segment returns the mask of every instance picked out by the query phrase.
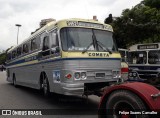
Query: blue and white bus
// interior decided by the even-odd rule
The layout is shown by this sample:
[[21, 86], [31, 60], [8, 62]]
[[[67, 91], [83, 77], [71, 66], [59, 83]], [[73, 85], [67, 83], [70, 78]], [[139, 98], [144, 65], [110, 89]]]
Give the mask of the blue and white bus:
[[45, 95], [49, 95], [49, 92], [53, 92], [66, 95], [74, 95], [93, 94], [93, 92], [98, 90], [115, 82], [121, 78], [121, 67], [120, 65], [121, 57], [116, 46], [115, 42], [112, 37], [113, 31], [112, 27], [110, 25], [104, 24], [94, 20], [82, 19], [65, 19], [67, 20], [54, 21], [49, 23], [32, 34], [29, 38], [25, 40], [20, 44], [14, 47], [7, 52], [7, 80], [15, 85], [20, 85], [43, 90]]
[[160, 43], [151, 43], [147, 44], [138, 44], [134, 45], [129, 48], [129, 55], [128, 59], [129, 67], [129, 78], [130, 80], [143, 81], [151, 84], [156, 85], [160, 83]]

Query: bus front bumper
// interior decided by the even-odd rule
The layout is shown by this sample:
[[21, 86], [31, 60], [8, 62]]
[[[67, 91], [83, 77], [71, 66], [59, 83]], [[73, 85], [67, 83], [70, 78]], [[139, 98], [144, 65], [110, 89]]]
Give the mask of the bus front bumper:
[[63, 93], [66, 95], [83, 95], [84, 91], [84, 83], [68, 84], [70, 83], [61, 83], [62, 89], [63, 89]]

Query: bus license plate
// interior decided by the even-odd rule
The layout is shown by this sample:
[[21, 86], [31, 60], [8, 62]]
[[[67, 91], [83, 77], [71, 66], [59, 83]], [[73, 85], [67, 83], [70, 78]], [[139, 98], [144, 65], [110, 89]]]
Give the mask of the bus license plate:
[[104, 78], [105, 77], [105, 73], [96, 73], [96, 78]]

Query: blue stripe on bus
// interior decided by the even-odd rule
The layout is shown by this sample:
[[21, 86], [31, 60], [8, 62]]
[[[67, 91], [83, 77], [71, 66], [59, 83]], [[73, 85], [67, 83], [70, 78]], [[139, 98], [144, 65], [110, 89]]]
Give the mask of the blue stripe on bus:
[[[34, 64], [22, 65], [25, 66], [39, 64], [47, 63], [59, 61], [70, 60], [119, 60], [120, 62], [121, 58], [60, 58], [56, 59], [48, 60], [44, 61], [38, 60], [40, 62]], [[27, 59], [21, 59], [23, 60], [19, 60], [17, 61], [6, 65], [6, 67], [13, 66], [19, 64], [21, 64], [33, 61], [37, 60], [38, 59], [36, 59], [29, 61], [24, 61]]]

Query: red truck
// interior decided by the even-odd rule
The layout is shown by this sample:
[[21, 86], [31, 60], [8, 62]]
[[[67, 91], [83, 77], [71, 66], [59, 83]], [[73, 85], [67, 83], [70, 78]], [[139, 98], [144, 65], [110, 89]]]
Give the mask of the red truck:
[[98, 114], [99, 118], [160, 118], [160, 91], [156, 88], [148, 84], [143, 83], [139, 82], [128, 82], [117, 85], [111, 86], [105, 89], [104, 90], [103, 94], [100, 101]]

